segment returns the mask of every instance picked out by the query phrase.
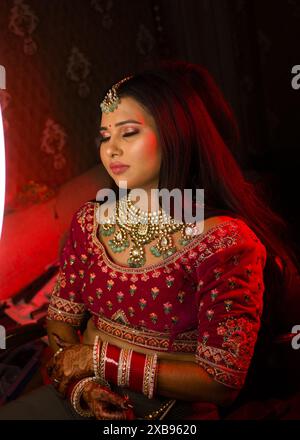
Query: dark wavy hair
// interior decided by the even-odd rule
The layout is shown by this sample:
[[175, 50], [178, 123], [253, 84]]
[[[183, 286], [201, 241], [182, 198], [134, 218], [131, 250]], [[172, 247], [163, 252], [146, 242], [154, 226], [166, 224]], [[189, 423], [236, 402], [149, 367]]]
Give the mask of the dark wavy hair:
[[[289, 243], [290, 235], [287, 223], [268, 206], [263, 194], [254, 184], [247, 180], [234, 156], [240, 143], [239, 129], [232, 110], [212, 77], [204, 67], [186, 62], [167, 60], [156, 66], [137, 73], [121, 85], [117, 92], [120, 97], [130, 97], [136, 100], [155, 120], [162, 150], [162, 160], [159, 183], [159, 188], [173, 189], [200, 188], [205, 190], [205, 217], [224, 214], [240, 218], [246, 222], [266, 247], [267, 251], [267, 261], [264, 274], [265, 290], [265, 304], [263, 318], [269, 333], [273, 335], [281, 331], [287, 331], [287, 326], [295, 324], [297, 306], [290, 306], [286, 322], [282, 318], [281, 307], [287, 306], [295, 292], [292, 280], [299, 276], [300, 268], [295, 252]], [[117, 192], [118, 188], [114, 182], [111, 187]]]

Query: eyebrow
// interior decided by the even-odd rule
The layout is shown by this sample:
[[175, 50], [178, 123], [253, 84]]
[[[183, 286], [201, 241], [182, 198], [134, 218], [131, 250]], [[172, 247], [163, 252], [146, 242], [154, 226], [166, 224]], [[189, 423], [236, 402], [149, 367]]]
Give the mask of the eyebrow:
[[[116, 127], [127, 124], [127, 123], [131, 123], [140, 124], [141, 126], [141, 122], [131, 119], [123, 121], [122, 121], [115, 124], [115, 128]], [[100, 127], [100, 130], [107, 130], [107, 127]]]

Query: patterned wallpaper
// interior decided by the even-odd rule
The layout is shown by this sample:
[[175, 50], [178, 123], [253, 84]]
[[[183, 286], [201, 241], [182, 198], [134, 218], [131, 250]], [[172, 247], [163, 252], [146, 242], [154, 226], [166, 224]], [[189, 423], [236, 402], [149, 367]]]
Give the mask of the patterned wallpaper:
[[[292, 188], [297, 184], [294, 171], [298, 162], [299, 128], [299, 92], [291, 89], [291, 66], [300, 63], [297, 47], [300, 35], [300, 4], [298, 0], [252, 0], [0, 0], [0, 63], [7, 68], [7, 90], [0, 92], [0, 98], [4, 114], [7, 160], [7, 180], [6, 213], [52, 197], [63, 183], [84, 172], [97, 163], [97, 126], [99, 118], [99, 98], [109, 84], [162, 56], [173, 57], [204, 64], [214, 76], [237, 114], [242, 134], [242, 143], [237, 155], [246, 168], [270, 176], [270, 195], [276, 206], [296, 224], [299, 217], [295, 212]], [[275, 195], [274, 187], [280, 191]]]
[[7, 162], [6, 214], [53, 197], [60, 186], [65, 182], [89, 169], [97, 163], [97, 128], [99, 120], [99, 98], [108, 86], [134, 70], [156, 59], [163, 49], [162, 25], [159, 13], [159, 6], [154, 0], [0, 0], [0, 64], [6, 67], [7, 87], [0, 95], [4, 118]]

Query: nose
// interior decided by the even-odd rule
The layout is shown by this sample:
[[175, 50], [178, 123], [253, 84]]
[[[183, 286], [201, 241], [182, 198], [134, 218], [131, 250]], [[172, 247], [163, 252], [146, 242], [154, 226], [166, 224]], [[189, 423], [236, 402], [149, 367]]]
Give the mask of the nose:
[[115, 141], [109, 140], [105, 145], [105, 151], [107, 156], [109, 157], [113, 157], [117, 155], [118, 156], [122, 154], [122, 150], [121, 150], [118, 145]]

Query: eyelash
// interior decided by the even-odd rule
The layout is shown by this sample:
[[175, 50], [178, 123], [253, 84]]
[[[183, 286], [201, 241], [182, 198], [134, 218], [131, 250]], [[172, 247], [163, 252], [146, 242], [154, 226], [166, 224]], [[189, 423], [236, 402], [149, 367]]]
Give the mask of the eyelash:
[[[126, 133], [122, 136], [124, 137], [128, 137], [136, 134], [139, 132], [131, 132], [130, 133]], [[110, 138], [101, 137], [100, 139], [100, 143], [106, 142], [106, 141], [110, 139]]]

